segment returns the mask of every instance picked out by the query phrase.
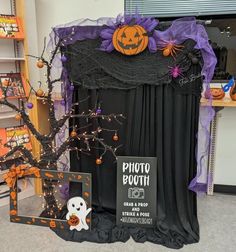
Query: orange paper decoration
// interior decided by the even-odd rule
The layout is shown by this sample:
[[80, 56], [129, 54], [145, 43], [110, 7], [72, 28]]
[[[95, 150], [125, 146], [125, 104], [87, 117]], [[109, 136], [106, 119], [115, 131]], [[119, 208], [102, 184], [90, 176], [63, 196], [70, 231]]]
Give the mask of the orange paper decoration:
[[2, 176], [5, 181], [10, 188], [13, 187], [14, 187], [17, 177], [21, 177], [34, 174], [36, 177], [40, 177], [40, 172], [38, 168], [34, 167], [30, 167], [26, 165], [20, 165], [16, 167], [14, 164], [7, 173]]
[[146, 31], [142, 26], [138, 25], [125, 25], [116, 29], [113, 35], [112, 41], [115, 48], [115, 49], [123, 54], [128, 55], [135, 55], [140, 53], [145, 50], [148, 44], [148, 36]]
[[77, 226], [80, 222], [79, 218], [75, 215], [71, 215], [69, 220], [66, 222], [71, 226]]

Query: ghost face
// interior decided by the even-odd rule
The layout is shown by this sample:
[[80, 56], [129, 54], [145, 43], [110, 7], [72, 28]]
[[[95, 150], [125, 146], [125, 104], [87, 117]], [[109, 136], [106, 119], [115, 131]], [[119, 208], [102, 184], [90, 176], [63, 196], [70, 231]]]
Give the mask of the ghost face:
[[73, 197], [75, 198], [70, 199], [67, 204], [67, 206], [68, 210], [71, 215], [75, 215], [81, 218], [81, 217], [85, 215], [87, 207], [86, 208], [86, 204], [83, 198], [79, 197]]

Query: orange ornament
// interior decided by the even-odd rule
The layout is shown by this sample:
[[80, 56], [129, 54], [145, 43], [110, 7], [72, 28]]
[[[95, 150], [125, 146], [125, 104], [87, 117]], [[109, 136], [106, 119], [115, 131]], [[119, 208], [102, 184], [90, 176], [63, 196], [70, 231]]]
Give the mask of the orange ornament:
[[17, 211], [15, 210], [11, 210], [10, 213], [10, 215], [17, 215]]
[[145, 50], [148, 44], [149, 39], [146, 31], [142, 26], [138, 25], [124, 25], [124, 26], [117, 28], [114, 33], [112, 39], [113, 44], [116, 50], [126, 55], [135, 55], [140, 53]]
[[51, 228], [55, 228], [56, 226], [56, 222], [53, 220], [51, 220], [49, 224], [49, 225]]
[[210, 88], [210, 90], [207, 90], [205, 93], [205, 98], [210, 99], [212, 97], [213, 100], [220, 100], [224, 98], [225, 94], [224, 90], [221, 88]]
[[89, 192], [85, 192], [83, 193], [84, 197], [88, 198], [89, 196]]
[[118, 135], [116, 133], [113, 137], [113, 141], [118, 141], [119, 139]]
[[39, 68], [43, 68], [44, 66], [44, 62], [42, 60], [38, 60], [37, 63], [37, 67]]
[[96, 164], [98, 165], [102, 164], [102, 159], [98, 158], [96, 160]]
[[230, 96], [233, 101], [236, 101], [236, 91], [235, 93], [236, 89], [236, 84], [234, 83], [235, 84], [231, 87], [230, 92]]
[[44, 91], [41, 89], [39, 89], [36, 91], [36, 95], [40, 97], [44, 96]]
[[70, 135], [72, 138], [77, 137], [77, 133], [74, 129], [70, 134]]
[[69, 220], [66, 222], [71, 226], [77, 226], [80, 222], [79, 218], [75, 215], [71, 215]]
[[22, 119], [21, 114], [16, 114], [15, 117], [16, 120], [19, 121]]

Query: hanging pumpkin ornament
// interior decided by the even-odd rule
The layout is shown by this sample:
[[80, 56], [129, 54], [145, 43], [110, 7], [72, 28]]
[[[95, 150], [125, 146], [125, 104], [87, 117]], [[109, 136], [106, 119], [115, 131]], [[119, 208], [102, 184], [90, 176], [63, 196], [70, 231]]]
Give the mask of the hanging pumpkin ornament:
[[44, 61], [43, 63], [42, 59], [39, 59], [37, 62], [37, 67], [39, 68], [43, 68], [44, 66]]
[[70, 135], [72, 138], [77, 137], [77, 132], [75, 130], [71, 130], [73, 131], [70, 133]]
[[16, 114], [15, 117], [16, 120], [19, 121], [22, 119], [21, 114]]
[[98, 165], [102, 164], [102, 159], [101, 158], [97, 158], [96, 161], [97, 166]]
[[112, 138], [114, 142], [115, 141], [118, 141], [119, 139], [118, 135], [116, 134], [118, 133], [115, 133]]
[[40, 88], [36, 91], [36, 95], [40, 97], [44, 96], [44, 91]]
[[113, 35], [112, 40], [115, 49], [123, 54], [128, 55], [135, 55], [140, 53], [145, 50], [148, 45], [148, 41], [149, 39], [146, 31], [142, 26], [138, 25], [125, 25], [116, 29]]

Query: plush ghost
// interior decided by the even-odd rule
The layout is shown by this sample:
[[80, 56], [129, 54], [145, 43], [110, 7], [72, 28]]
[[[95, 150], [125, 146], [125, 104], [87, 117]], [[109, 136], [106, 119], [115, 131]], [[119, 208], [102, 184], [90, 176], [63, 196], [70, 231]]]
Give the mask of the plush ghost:
[[91, 208], [86, 209], [88, 208], [87, 207], [86, 203], [83, 198], [79, 197], [74, 197], [70, 199], [69, 199], [67, 203], [67, 206], [68, 212], [65, 219], [70, 220], [71, 217], [74, 216], [78, 217], [79, 221], [78, 225], [74, 226], [70, 225], [70, 230], [72, 230], [77, 229], [75, 230], [80, 231], [83, 229], [88, 230], [89, 227], [88, 226], [86, 222], [86, 217], [89, 213], [91, 210]]

